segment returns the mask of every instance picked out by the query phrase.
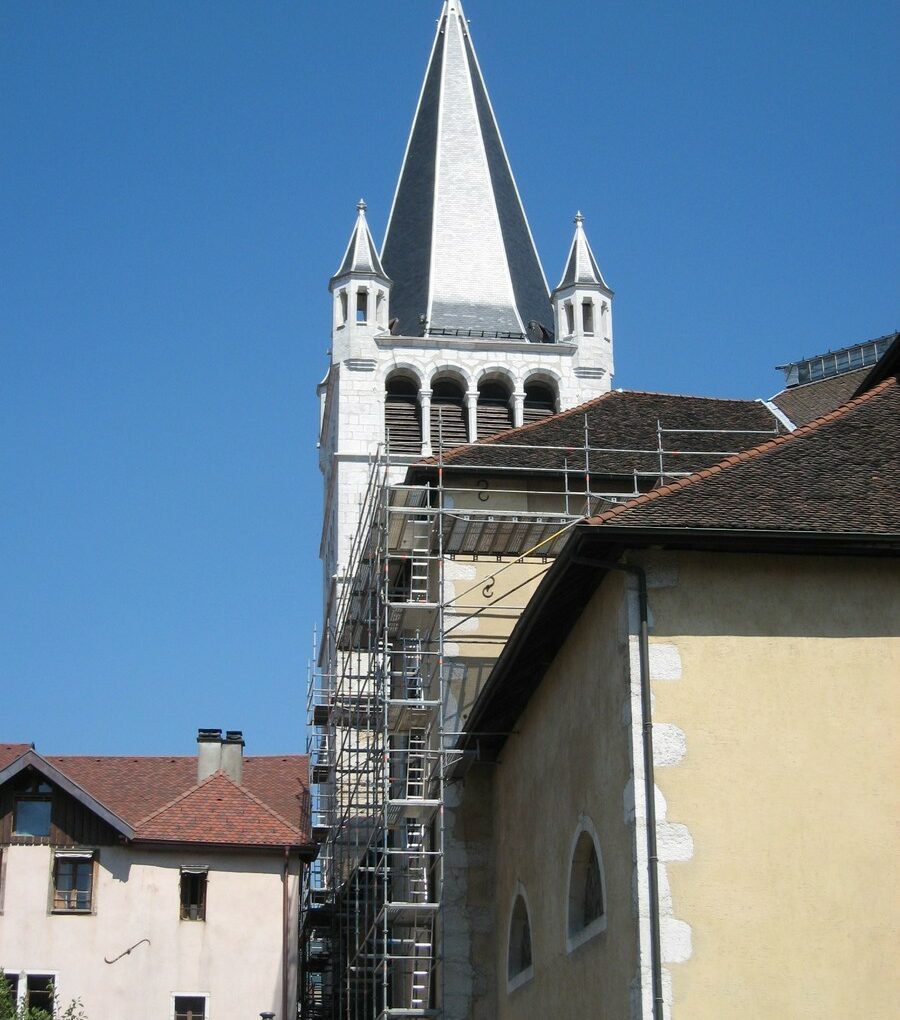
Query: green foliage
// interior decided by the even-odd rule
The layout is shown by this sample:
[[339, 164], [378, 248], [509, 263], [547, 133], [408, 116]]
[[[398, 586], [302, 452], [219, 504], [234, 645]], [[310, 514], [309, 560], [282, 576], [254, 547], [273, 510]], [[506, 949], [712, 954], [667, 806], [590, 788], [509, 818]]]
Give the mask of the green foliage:
[[63, 1008], [54, 992], [54, 1011], [53, 1016], [45, 1010], [38, 1008], [17, 1008], [15, 999], [12, 992], [12, 987], [5, 977], [4, 973], [0, 969], [0, 1020], [55, 1020], [88, 1020], [80, 1000], [73, 1000]]

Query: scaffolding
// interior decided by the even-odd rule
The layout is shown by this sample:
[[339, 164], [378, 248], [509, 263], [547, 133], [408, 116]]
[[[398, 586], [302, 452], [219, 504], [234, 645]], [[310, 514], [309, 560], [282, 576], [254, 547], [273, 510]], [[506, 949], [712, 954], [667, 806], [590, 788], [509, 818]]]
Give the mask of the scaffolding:
[[[657, 449], [617, 451], [590, 446], [586, 419], [584, 448], [530, 447], [559, 453], [565, 470], [520, 470], [530, 487], [483, 487], [479, 465], [469, 463], [450, 483], [440, 453], [429, 477], [419, 485], [400, 481], [410, 458], [395, 462], [385, 450], [373, 457], [349, 559], [308, 685], [313, 833], [321, 848], [304, 892], [301, 925], [301, 1016], [306, 1020], [373, 1020], [442, 1016], [445, 889], [445, 791], [462, 722], [458, 687], [464, 635], [479, 644], [481, 658], [495, 659], [524, 604], [577, 522], [690, 471], [674, 470], [666, 458], [707, 457], [713, 463], [728, 454], [718, 449], [664, 451], [665, 435], [697, 435], [702, 430], [666, 429], [657, 422]], [[591, 477], [591, 456], [597, 453], [640, 454], [649, 465], [629, 478]], [[453, 561], [482, 565], [481, 576], [473, 566], [462, 585], [447, 576]]]

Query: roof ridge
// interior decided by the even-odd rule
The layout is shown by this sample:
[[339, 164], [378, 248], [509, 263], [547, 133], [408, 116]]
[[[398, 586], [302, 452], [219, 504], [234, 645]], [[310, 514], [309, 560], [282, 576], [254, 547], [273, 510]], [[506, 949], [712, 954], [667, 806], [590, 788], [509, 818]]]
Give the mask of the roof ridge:
[[731, 455], [708, 468], [703, 469], [675, 482], [643, 494], [624, 504], [602, 514], [589, 518], [587, 524], [594, 526], [602, 525], [627, 512], [694, 485], [712, 476], [728, 470], [739, 464], [765, 456], [781, 445], [803, 437], [847, 416], [859, 406], [884, 391], [891, 383], [900, 384], [895, 377], [888, 377], [871, 390], [791, 432], [781, 434], [741, 453]]

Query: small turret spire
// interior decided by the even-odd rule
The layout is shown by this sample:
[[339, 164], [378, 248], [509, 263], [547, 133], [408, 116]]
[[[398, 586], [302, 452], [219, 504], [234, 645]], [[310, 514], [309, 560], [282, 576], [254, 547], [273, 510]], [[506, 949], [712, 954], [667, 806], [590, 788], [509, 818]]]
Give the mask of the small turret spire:
[[387, 278], [379, 259], [366, 219], [367, 203], [361, 198], [357, 204], [357, 220], [342, 262], [333, 279], [334, 280], [349, 274], [361, 275], [372, 275]]
[[556, 289], [558, 291], [574, 286], [599, 286], [607, 290], [609, 289], [601, 273], [588, 241], [584, 228], [585, 217], [579, 209], [574, 218], [575, 231], [563, 275]]

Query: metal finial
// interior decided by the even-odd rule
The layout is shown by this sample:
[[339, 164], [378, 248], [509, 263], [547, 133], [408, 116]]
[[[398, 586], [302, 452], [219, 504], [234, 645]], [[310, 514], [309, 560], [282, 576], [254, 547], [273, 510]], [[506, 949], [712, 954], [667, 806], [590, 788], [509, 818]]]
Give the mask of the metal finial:
[[367, 205], [365, 201], [361, 198], [357, 205], [357, 210], [362, 213], [367, 209]]
[[574, 224], [582, 224], [584, 221], [584, 217], [580, 209], [576, 214], [574, 220]]

